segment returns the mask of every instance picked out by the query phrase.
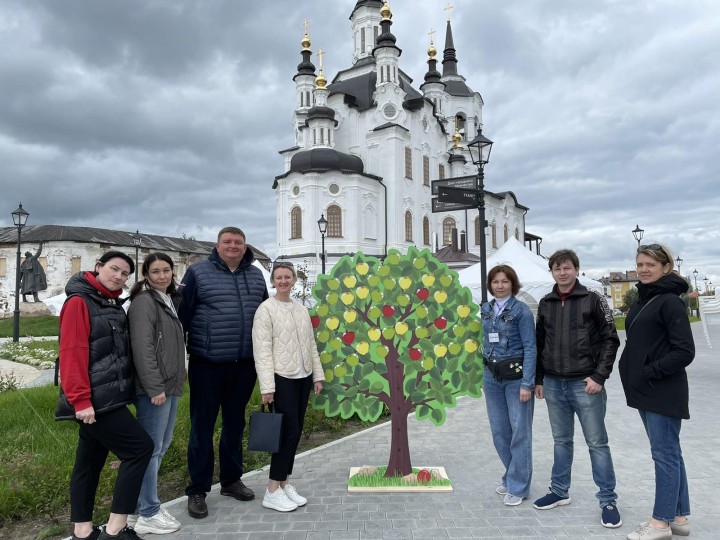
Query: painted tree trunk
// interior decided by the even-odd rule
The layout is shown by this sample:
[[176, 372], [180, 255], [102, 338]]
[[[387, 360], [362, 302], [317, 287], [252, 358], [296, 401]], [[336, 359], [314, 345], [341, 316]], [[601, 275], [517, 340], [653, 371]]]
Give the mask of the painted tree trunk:
[[404, 476], [410, 474], [412, 470], [409, 450], [407, 412], [403, 406], [400, 411], [394, 411], [391, 416], [391, 445], [390, 456], [385, 477]]

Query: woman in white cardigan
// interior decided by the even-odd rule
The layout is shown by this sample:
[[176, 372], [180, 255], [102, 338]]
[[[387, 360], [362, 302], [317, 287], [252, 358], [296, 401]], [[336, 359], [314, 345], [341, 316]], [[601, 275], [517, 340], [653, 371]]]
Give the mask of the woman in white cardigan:
[[274, 403], [275, 411], [283, 414], [282, 440], [279, 452], [272, 454], [268, 486], [262, 503], [264, 507], [283, 512], [292, 511], [307, 503], [307, 499], [301, 496], [289, 482], [303, 426], [305, 413], [311, 388], [317, 396], [322, 390], [324, 378], [308, 310], [290, 298], [291, 290], [298, 278], [291, 263], [279, 262], [274, 265], [271, 275], [271, 283], [276, 290], [276, 294], [261, 304], [255, 314], [252, 333], [255, 364], [263, 403]]

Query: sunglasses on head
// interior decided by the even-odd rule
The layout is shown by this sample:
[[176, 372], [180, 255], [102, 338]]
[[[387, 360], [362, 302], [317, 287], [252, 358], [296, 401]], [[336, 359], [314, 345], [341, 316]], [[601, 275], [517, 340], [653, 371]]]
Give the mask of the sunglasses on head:
[[663, 247], [661, 245], [654, 243], [656, 244], [643, 245], [639, 246], [638, 250], [647, 250], [660, 251], [664, 251]]

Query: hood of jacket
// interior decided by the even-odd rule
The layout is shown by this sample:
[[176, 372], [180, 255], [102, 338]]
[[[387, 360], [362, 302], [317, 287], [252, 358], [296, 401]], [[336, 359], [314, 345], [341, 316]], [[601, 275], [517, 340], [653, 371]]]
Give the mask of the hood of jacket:
[[682, 278], [674, 273], [670, 273], [649, 284], [637, 283], [636, 287], [638, 290], [640, 303], [644, 303], [651, 298], [659, 294], [671, 293], [679, 296], [687, 292], [689, 288], [688, 283]]

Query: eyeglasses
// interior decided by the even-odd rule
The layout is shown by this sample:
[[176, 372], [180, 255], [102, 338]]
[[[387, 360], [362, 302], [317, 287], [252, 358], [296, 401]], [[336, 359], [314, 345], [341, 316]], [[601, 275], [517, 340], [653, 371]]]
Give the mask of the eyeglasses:
[[638, 251], [644, 250], [663, 251], [664, 251], [663, 247], [660, 245], [655, 243], [655, 244], [644, 245], [640, 245], [638, 249]]

